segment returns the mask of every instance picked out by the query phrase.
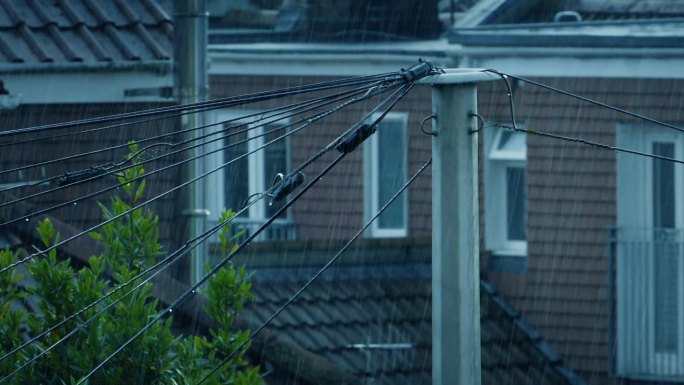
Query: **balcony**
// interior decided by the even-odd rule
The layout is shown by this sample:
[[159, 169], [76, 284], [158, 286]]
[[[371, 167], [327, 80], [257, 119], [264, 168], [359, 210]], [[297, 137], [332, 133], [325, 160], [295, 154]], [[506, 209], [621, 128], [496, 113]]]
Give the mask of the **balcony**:
[[[294, 240], [297, 238], [296, 225], [292, 220], [278, 218], [261, 233], [256, 237], [255, 241], [281, 241]], [[237, 217], [232, 220], [231, 236], [239, 236], [234, 240], [241, 242], [256, 231], [265, 221], [265, 219], [256, 219], [244, 217]], [[214, 221], [210, 221], [209, 226], [215, 226], [218, 222]]]
[[680, 381], [684, 379], [684, 261], [684, 230], [669, 228], [619, 228], [610, 230], [609, 249], [609, 262], [611, 346], [613, 346], [612, 371], [617, 376], [636, 379], [653, 380]]

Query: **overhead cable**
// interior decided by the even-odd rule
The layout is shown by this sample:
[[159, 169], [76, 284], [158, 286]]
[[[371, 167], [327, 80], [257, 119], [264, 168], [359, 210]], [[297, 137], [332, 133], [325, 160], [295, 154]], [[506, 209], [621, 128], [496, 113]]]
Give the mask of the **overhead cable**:
[[[346, 97], [357, 95], [376, 86], [371, 84], [366, 86], [301, 102], [295, 103], [284, 107], [280, 107], [231, 119], [203, 125], [179, 131], [158, 135], [153, 137], [136, 140], [136, 144], [146, 143], [154, 140], [220, 125], [243, 120], [252, 117], [260, 118], [246, 123], [253, 126], [231, 134], [236, 135], [250, 130], [260, 126], [255, 126], [251, 124], [263, 120], [267, 115], [269, 119], [279, 116], [284, 116], [280, 119], [267, 121], [265, 125], [333, 103]], [[1, 175], [70, 160], [107, 151], [128, 147], [131, 143], [122, 144], [74, 155], [28, 165], [21, 166], [6, 170], [0, 170]], [[46, 184], [59, 180], [65, 175], [56, 175], [33, 182], [29, 184], [14, 186], [0, 190], [0, 192], [9, 191], [28, 186], [34, 186]], [[221, 129], [203, 135], [172, 144], [174, 148], [188, 143], [224, 133], [227, 129]], [[91, 166], [95, 168], [108, 168], [111, 162], [103, 166]], [[140, 151], [154, 147], [160, 144], [153, 144]], [[152, 159], [148, 159], [145, 163], [162, 158], [158, 157]], [[183, 152], [197, 146], [185, 148]], [[171, 156], [179, 151], [165, 155]], [[313, 105], [315, 108], [305, 108]], [[42, 193], [48, 193], [55, 190], [51, 190]], [[29, 199], [25, 196], [22, 200]], [[202, 144], [214, 142], [210, 141]]]
[[[86, 375], [79, 380], [76, 385], [82, 384], [86, 381], [96, 372], [103, 367], [112, 359], [126, 348], [164, 317], [170, 313], [174, 307], [176, 307], [227, 263], [241, 250], [269, 225], [295, 202], [314, 185], [320, 180], [346, 156], [348, 152], [342, 152], [312, 180], [301, 189], [291, 200], [287, 202], [271, 217], [232, 252], [215, 266], [196, 283], [188, 289], [179, 297], [170, 304], [122, 345], [101, 362]], [[342, 137], [341, 135], [313, 157], [302, 164], [307, 165], [312, 163], [314, 159], [320, 159], [319, 154], [326, 152], [330, 149], [334, 148], [334, 144], [338, 143]], [[401, 97], [392, 102], [382, 116], [384, 116]], [[300, 171], [301, 166], [289, 174], [290, 176]], [[400, 94], [403, 97], [406, 93], [407, 91]], [[412, 84], [407, 84], [409, 90]]]
[[684, 133], [684, 128], [683, 128], [664, 122], [633, 112], [595, 100], [570, 92], [551, 86], [547, 85], [525, 78], [500, 72], [492, 69], [487, 69], [483, 72], [490, 72], [498, 75], [502, 77], [502, 79], [506, 81], [509, 92], [509, 97], [511, 94], [511, 88], [506, 77], [509, 77], [515, 79], [558, 93], [595, 105], [605, 108], [627, 115], [652, 123]]
[[334, 264], [339, 258], [367, 229], [417, 178], [431, 163], [433, 159], [430, 159], [384, 204], [373, 217], [369, 219], [356, 234], [316, 273], [296, 292], [255, 330], [245, 339], [228, 355], [217, 365], [196, 384], [200, 385], [210, 378], [224, 365], [228, 362], [266, 327], [281, 313], [289, 306], [312, 284]]
[[[287, 136], [292, 135], [311, 124], [350, 104], [358, 102], [372, 96], [376, 96], [390, 90], [394, 86], [389, 86], [385, 89], [380, 89], [370, 93], [366, 92], [361, 98], [352, 98], [330, 109], [275, 128], [258, 135], [254, 135], [247, 138], [210, 151], [206, 151], [201, 154], [154, 170], [134, 178], [127, 182], [122, 182], [108, 187], [56, 205], [0, 223], [0, 227], [21, 221], [39, 215], [72, 205], [116, 189], [130, 182], [136, 181], [181, 165], [247, 142], [276, 132], [285, 130], [300, 124], [302, 125], [289, 132]], [[99, 173], [88, 178], [77, 181], [67, 186], [57, 187], [10, 200], [0, 204], [0, 208], [38, 197], [50, 194], [63, 188], [92, 181], [106, 175], [147, 163], [217, 141], [255, 129], [283, 119], [281, 118], [271, 120], [227, 134], [217, 138], [167, 153], [161, 156], [150, 158], [120, 169], [113, 169], [108, 173]], [[308, 109], [308, 111], [340, 100], [335, 98], [333, 101]], [[249, 154], [254, 153], [262, 148], [251, 150]], [[275, 140], [265, 144], [270, 146]]]
[[[298, 86], [272, 91], [267, 91], [194, 103], [164, 107], [85, 119], [75, 121], [43, 125], [4, 131], [0, 132], [0, 137], [4, 137], [80, 126], [88, 124], [96, 124], [139, 117], [160, 115], [173, 112], [196, 109], [206, 107], [213, 107], [217, 108], [264, 101], [298, 94], [319, 91], [347, 86], [357, 85], [380, 80], [397, 80], [401, 78], [398, 72], [383, 74], [357, 77]], [[110, 126], [110, 128], [136, 124], [136, 122], [125, 122]]]
[[[249, 152], [239, 156], [212, 169], [203, 173], [196, 177], [170, 189], [125, 211], [91, 227], [88, 229], [76, 234], [38, 252], [31, 254], [0, 269], [0, 274], [25, 263], [39, 255], [43, 255], [46, 253], [101, 227], [127, 214], [152, 202], [170, 194], [213, 173], [224, 168], [233, 163], [286, 137], [292, 135], [316, 121], [329, 116], [332, 112], [325, 111], [307, 120], [300, 126], [291, 131], [280, 136]], [[1, 227], [7, 224], [26, 219], [39, 214], [33, 213], [32, 215], [19, 218], [0, 224]], [[324, 152], [320, 152], [317, 157], [310, 159], [299, 167], [303, 168], [324, 154], [328, 150], [324, 148]], [[337, 107], [328, 111], [338, 111]], [[396, 92], [387, 99], [395, 97]], [[133, 181], [139, 179], [139, 177], [130, 180]], [[406, 94], [405, 91], [402, 96]], [[302, 171], [300, 169], [295, 171]]]

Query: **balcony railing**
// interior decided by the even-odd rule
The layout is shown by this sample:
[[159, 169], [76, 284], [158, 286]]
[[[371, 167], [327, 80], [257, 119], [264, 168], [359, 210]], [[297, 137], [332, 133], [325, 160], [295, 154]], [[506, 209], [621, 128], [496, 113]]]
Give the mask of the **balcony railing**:
[[[273, 223], [268, 226], [263, 232], [256, 237], [255, 241], [274, 241], [295, 240], [297, 236], [296, 231], [296, 226], [294, 222], [288, 219], [276, 219]], [[256, 219], [241, 217], [233, 218], [231, 230], [231, 235], [237, 236], [236, 241], [242, 241], [257, 230], [266, 221], [263, 219]], [[215, 221], [209, 225], [213, 226], [218, 223]]]
[[610, 230], [609, 245], [609, 281], [611, 290], [610, 309], [611, 327], [610, 334], [612, 350], [615, 354], [612, 358], [613, 373], [618, 376], [641, 379], [684, 380], [684, 230], [665, 228], [618, 228]]

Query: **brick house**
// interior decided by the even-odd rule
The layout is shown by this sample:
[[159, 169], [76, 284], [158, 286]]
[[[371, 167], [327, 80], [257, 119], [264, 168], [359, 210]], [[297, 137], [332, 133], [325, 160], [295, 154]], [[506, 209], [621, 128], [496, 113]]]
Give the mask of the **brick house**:
[[[483, 131], [481, 152], [482, 194], [483, 271], [564, 358], [566, 363], [591, 383], [633, 383], [682, 380], [682, 334], [678, 231], [680, 224], [678, 166], [580, 145], [488, 127]], [[214, 95], [264, 89], [327, 76], [371, 74], [394, 58], [411, 62], [418, 55], [445, 66], [490, 68], [530, 78], [666, 122], [681, 125], [681, 96], [682, 30], [679, 20], [684, 9], [680, 3], [653, 1], [630, 5], [623, 2], [578, 1], [565, 3], [482, 1], [461, 16], [449, 34], [449, 46], [440, 41], [300, 44], [295, 41], [245, 44], [227, 32], [216, 31], [208, 52], [212, 60], [212, 82]], [[676, 158], [680, 152], [679, 133], [521, 82], [513, 82], [516, 110], [520, 126]], [[298, 240], [344, 238], [359, 227], [375, 199], [372, 176], [376, 149], [371, 142], [350, 161], [350, 169], [327, 179], [331, 185], [289, 213]], [[408, 170], [429, 156], [430, 142], [418, 129], [420, 120], [430, 113], [428, 90], [418, 89], [389, 118], [388, 126], [406, 126]], [[418, 181], [404, 202], [406, 215], [397, 217], [394, 228], [368, 232], [367, 237], [420, 239], [430, 233], [428, 181]], [[502, 83], [480, 85], [479, 94], [480, 112], [487, 120], [509, 123], [507, 91]], [[318, 131], [302, 141], [326, 143]], [[293, 159], [306, 147], [292, 139]], [[371, 62], [374, 70], [363, 70]]]
[[[650, 383], [683, 380], [682, 346], [681, 231], [679, 165], [531, 135], [508, 139], [503, 147], [509, 154], [501, 155], [503, 132], [493, 128], [483, 136], [482, 161], [485, 185], [485, 273], [522, 313], [551, 343], [570, 366], [591, 383]], [[677, 21], [684, 13], [684, 3], [652, 1], [634, 3], [582, 1], [565, 3], [488, 1], [480, 3], [450, 31], [449, 41], [462, 47], [459, 66], [489, 68], [528, 78], [681, 127], [682, 78], [678, 69], [684, 62], [681, 24]], [[526, 128], [584, 139], [681, 160], [681, 133], [515, 80], [513, 86], [518, 125]], [[526, 191], [513, 189], [527, 194], [525, 234], [509, 230], [502, 244], [501, 228], [493, 229], [492, 220], [516, 213], [515, 209], [496, 213], [502, 206], [491, 205], [491, 198], [515, 206], [518, 200], [493, 187], [503, 162], [507, 170], [524, 166]], [[506, 92], [501, 83], [481, 87], [481, 112], [487, 120], [510, 125]], [[495, 222], [498, 227], [502, 222], [515, 229], [520, 222], [510, 218]], [[505, 183], [510, 183], [513, 178], [509, 172]]]
[[[488, 126], [482, 136], [482, 259], [483, 383], [552, 383], [633, 383], [639, 379], [674, 380], [681, 378], [681, 331], [669, 332], [661, 325], [682, 325], [680, 308], [675, 241], [680, 220], [677, 201], [676, 167], [616, 155], [612, 152], [530, 136], [508, 134]], [[249, 93], [338, 78], [394, 71], [423, 57], [441, 66], [490, 68], [527, 77], [675, 124], [680, 122], [681, 27], [661, 20], [681, 16], [678, 6], [668, 7], [657, 1], [627, 9], [617, 2], [578, 1], [569, 8], [532, 1], [484, 1], [462, 14], [446, 39], [435, 35], [436, 14], [416, 12], [424, 23], [412, 28], [383, 25], [383, 1], [364, 20], [376, 28], [364, 34], [326, 13], [330, 7], [251, 9], [212, 9], [209, 52], [211, 98]], [[331, 373], [338, 383], [373, 381], [392, 383], [429, 383], [429, 278], [423, 272], [430, 262], [425, 251], [430, 232], [430, 180], [423, 176], [379, 225], [370, 229], [355, 255], [272, 327], [253, 354], [273, 369], [272, 383], [315, 383]], [[352, 154], [273, 227], [247, 254], [243, 262], [255, 269], [256, 305], [247, 311], [248, 322], [260, 322], [302, 282], [324, 258], [311, 250], [333, 250], [338, 241], [348, 239], [378, 207], [380, 200], [431, 156], [430, 138], [420, 131], [420, 122], [431, 113], [429, 87], [418, 87], [392, 111], [372, 140]], [[38, 76], [35, 85], [66, 78], [58, 89], [78, 90], [74, 75], [96, 79], [70, 99], [60, 93], [62, 105], [49, 106], [56, 98], [23, 86], [18, 77], [1, 75], [9, 92], [25, 94], [19, 108], [2, 113], [18, 127], [140, 108], [170, 100], [150, 95], [150, 89], [170, 85], [169, 62], [149, 48], [144, 58], [71, 60], [68, 65], [52, 65], [66, 54], [53, 54], [52, 61], [35, 58], [35, 44], [28, 44], [26, 61], [42, 61], [25, 76]], [[636, 119], [583, 104], [523, 83], [513, 83], [518, 120], [523, 127], [575, 136], [675, 157], [682, 152], [678, 137], [660, 129], [644, 132]], [[267, 187], [273, 177], [263, 164], [276, 164], [280, 171], [299, 164], [373, 108], [371, 104], [354, 106], [278, 147], [257, 154], [205, 182], [211, 224], [219, 210]], [[142, 28], [168, 35], [169, 18], [155, 16], [151, 1], [134, 2], [142, 21], [127, 20], [120, 8], [102, 14], [114, 20], [100, 20], [88, 5], [74, 0], [63, 3], [79, 9], [85, 20], [46, 22], [35, 9], [36, 1], [19, 4], [42, 23], [23, 25], [4, 3], [0, 10], [7, 13], [4, 38], [42, 33], [54, 37], [54, 27], [73, 28], [77, 36], [104, 32], [103, 41], [116, 45], [115, 30], [129, 38]], [[509, 122], [506, 90], [500, 82], [479, 87], [480, 114], [491, 121]], [[264, 102], [242, 109], [215, 110], [206, 117], [214, 123], [278, 105]], [[270, 207], [260, 202], [237, 223], [249, 230], [263, 221]], [[395, 181], [381, 180], [383, 159], [398, 159], [387, 172], [401, 177]], [[259, 25], [232, 25], [245, 12], [258, 15]], [[85, 97], [87, 89], [116, 89], [109, 97]], [[232, 154], [225, 152], [207, 159], [207, 168], [220, 163]], [[321, 36], [303, 33], [322, 23], [330, 24]], [[173, 216], [166, 201], [160, 212], [169, 226]], [[125, 73], [112, 83], [111, 60]], [[382, 151], [382, 140], [398, 142], [394, 152]], [[3, 47], [9, 72], [19, 68]], [[337, 12], [353, 6], [351, 1], [338, 3]], [[653, 257], [668, 250], [665, 265]], [[646, 250], [642, 265], [629, 263]], [[641, 268], [660, 275], [649, 277], [637, 274]], [[130, 46], [139, 49], [147, 44], [143, 38]], [[16, 153], [6, 159], [7, 164], [22, 159]], [[547, 24], [557, 16], [561, 20], [586, 20]], [[296, 359], [288, 361], [284, 352], [297, 352]], [[159, 180], [161, 190], [174, 181]], [[385, 320], [386, 328], [380, 328], [374, 318]], [[292, 262], [291, 255], [312, 257]], [[83, 212], [70, 212], [79, 223]], [[142, 136], [159, 129], [151, 124]], [[635, 313], [648, 315], [647, 320], [633, 318]], [[660, 297], [669, 288], [677, 295]], [[339, 307], [349, 310], [332, 316]], [[30, 95], [45, 97], [31, 102]]]

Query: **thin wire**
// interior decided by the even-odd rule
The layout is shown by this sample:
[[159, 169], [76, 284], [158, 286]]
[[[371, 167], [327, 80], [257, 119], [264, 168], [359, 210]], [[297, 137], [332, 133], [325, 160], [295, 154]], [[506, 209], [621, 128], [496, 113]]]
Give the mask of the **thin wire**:
[[311, 163], [317, 160], [325, 154], [337, 146], [344, 137], [358, 127], [362, 123], [366, 121], [374, 115], [385, 103], [390, 102], [390, 104], [380, 115], [373, 119], [372, 125], [374, 125], [384, 118], [389, 111], [412, 89], [414, 85], [412, 82], [404, 85], [396, 91], [384, 101], [368, 113], [365, 116], [360, 122], [350, 128], [320, 151], [320, 152], [303, 164], [297, 169], [293, 171], [293, 173], [300, 171]]
[[346, 153], [341, 153], [324, 169], [311, 181], [307, 184], [290, 200], [281, 207], [281, 208], [253, 233], [249, 236], [232, 252], [216, 265], [196, 283], [179, 296], [179, 297], [160, 312], [142, 328], [102, 361], [94, 368], [77, 382], [76, 385], [81, 385], [91, 377], [96, 372], [107, 364], [112, 359], [126, 348], [164, 317], [173, 311], [171, 310], [182, 302], [191, 294], [224, 266], [241, 250], [254, 239], [276, 219], [314, 185], [319, 181], [345, 157]]
[[[133, 178], [127, 182], [123, 182], [85, 195], [32, 213], [21, 216], [0, 224], [0, 228], [7, 225], [14, 223], [61, 208], [84, 201], [98, 195], [111, 191], [128, 183], [133, 182], [191, 161], [197, 159], [201, 158], [270, 134], [277, 131], [281, 131], [300, 123], [305, 123], [288, 133], [291, 135], [302, 129], [310, 124], [323, 118], [345, 106], [383, 93], [394, 87], [393, 85], [372, 93], [366, 93], [362, 98], [353, 98], [324, 112], [276, 128], [240, 141], [231, 144], [173, 164], [165, 166], [140, 176]], [[276, 119], [219, 138], [166, 154], [161, 157], [169, 156], [228, 137], [254, 129], [282, 119]], [[0, 204], [0, 208], [26, 200], [48, 194], [69, 186], [63, 186], [19, 198]], [[70, 186], [87, 182], [102, 177], [100, 176], [96, 176], [70, 184]], [[161, 158], [157, 157], [140, 162], [137, 164], [144, 164]], [[277, 138], [265, 145], [268, 145], [281, 138]], [[248, 155], [259, 150], [260, 148], [249, 152]], [[235, 160], [243, 158], [240, 157]]]
[[123, 300], [135, 291], [148, 283], [164, 270], [175, 263], [179, 259], [193, 250], [201, 243], [217, 232], [247, 210], [258, 201], [258, 198], [244, 207], [230, 218], [221, 222], [210, 229], [188, 241], [174, 252], [155, 264], [142, 271], [124, 283], [119, 285], [100, 298], [82, 308], [68, 317], [21, 344], [5, 354], [0, 359], [1, 362], [42, 338], [65, 324], [91, 309], [154, 270], [159, 269], [151, 275], [127, 292], [98, 311], [98, 312], [76, 326], [68, 333], [51, 345], [34, 356], [11, 373], [0, 380], [0, 385], [13, 377], [21, 371], [43, 356], [48, 354], [59, 345], [65, 342], [86, 326]]
[[[272, 216], [252, 234], [241, 243], [238, 247], [215, 266], [196, 283], [192, 286], [160, 313], [116, 350], [101, 362], [85, 376], [78, 381], [76, 385], [80, 385], [93, 375], [94, 373], [105, 365], [114, 357], [132, 343], [166, 315], [172, 311], [172, 309], [183, 301], [200, 286], [205, 282], [227, 263], [240, 251], [248, 244], [314, 185], [319, 181], [347, 155], [344, 152], [339, 154], [336, 158], [311, 181], [302, 188], [297, 193], [291, 200], [286, 203]], [[406, 84], [407, 88], [406, 92], [400, 93], [398, 98], [393, 102], [383, 114], [383, 116], [410, 90], [413, 84]], [[307, 165], [311, 164], [311, 159], [319, 159], [321, 153], [324, 153], [335, 147], [329, 145], [316, 155], [303, 163]], [[330, 144], [337, 143], [345, 134], [341, 135]], [[292, 175], [302, 169], [300, 166], [298, 169], [289, 174]], [[389, 98], [398, 94], [396, 92]]]
[[581, 138], [555, 134], [547, 132], [520, 128], [506, 125], [490, 123], [488, 126], [499, 127], [519, 132], [566, 141], [587, 145], [593, 147], [625, 153], [671, 162], [679, 164], [684, 164], [684, 160], [677, 159], [643, 152], [609, 145]]
[[431, 158], [387, 201], [371, 219], [367, 221], [361, 229], [316, 273], [294, 294], [265, 321], [243, 341], [226, 357], [196, 384], [201, 385], [220, 369], [224, 365], [229, 361], [257, 335], [265, 328], [283, 311], [290, 305], [312, 284], [334, 264], [339, 258], [368, 228], [414, 181], [431, 163]]
[[41, 338], [45, 335], [53, 331], [104, 300], [129, 285], [136, 280], [162, 265], [165, 265], [152, 275], [118, 299], [111, 303], [94, 315], [79, 325], [61, 339], [34, 357], [9, 375], [0, 381], [0, 385], [7, 380], [39, 358], [48, 353], [58, 345], [62, 343], [72, 336], [79, 330], [113, 306], [122, 300], [134, 291], [141, 287], [152, 279], [167, 267], [174, 263], [177, 259], [188, 253], [202, 242], [207, 239], [234, 218], [238, 216], [267, 194], [262, 193], [255, 198], [245, 203], [243, 208], [227, 221], [222, 222], [200, 235], [188, 241], [180, 248], [175, 252], [137, 275], [125, 283], [120, 285], [101, 298], [83, 308], [52, 327], [12, 350], [0, 358], [0, 362]]
[[680, 132], [684, 132], [684, 128], [683, 128], [667, 123], [639, 114], [617, 107], [598, 101], [550, 86], [525, 78], [503, 73], [491, 69], [487, 69], [483, 71], [494, 73], [502, 77], [506, 82], [510, 93], [511, 88], [506, 78], [504, 77], [509, 77], [515, 79], [558, 93], [589, 103], [634, 117], [646, 121], [672, 129]]
[[[508, 90], [509, 108], [512, 126], [497, 124], [489, 124], [491, 126], [504, 128], [519, 132], [571, 142], [578, 143], [598, 148], [642, 156], [675, 163], [684, 164], [684, 160], [680, 160], [672, 158], [609, 145], [581, 138], [561, 135], [540, 131], [519, 128], [516, 123], [512, 91], [510, 84], [506, 76], [509, 76], [524, 81], [555, 91], [595, 104], [640, 118], [678, 130], [682, 130], [677, 127], [669, 125], [640, 115], [598, 102], [561, 90], [525, 79], [501, 73], [494, 70], [483, 70], [486, 72], [491, 72], [499, 75], [505, 83]], [[476, 114], [472, 114], [480, 119], [483, 118]]]
[[[249, 117], [258, 116], [263, 116], [281, 110], [286, 112], [295, 111], [303, 106], [309, 105], [340, 97], [343, 95], [352, 95], [364, 90], [375, 87], [375, 83], [371, 83], [354, 89], [336, 93], [310, 100], [291, 104], [287, 106], [274, 108], [272, 109], [228, 120], [202, 125], [196, 127], [175, 131], [141, 139], [135, 142], [139, 144], [167, 137], [186, 133], [228, 123]], [[0, 171], [0, 175], [61, 162], [99, 153], [129, 147], [129, 142], [117, 145], [103, 148], [100, 149], [50, 160]], [[213, 132], [212, 136], [221, 132], [222, 130]], [[191, 139], [196, 141], [202, 137]], [[8, 190], [0, 190], [1, 192]], [[59, 178], [57, 176], [52, 178]]]
[[[400, 78], [399, 72], [393, 72], [384, 74], [356, 77], [301, 86], [297, 86], [274, 91], [267, 91], [214, 100], [167, 107], [162, 107], [151, 109], [85, 119], [75, 121], [43, 125], [0, 132], [0, 137], [32, 133], [98, 123], [127, 119], [144, 116], [152, 116], [172, 112], [205, 107], [224, 107], [228, 105], [235, 105], [262, 101], [304, 93], [319, 91], [328, 89], [361, 84], [377, 80], [395, 80]], [[125, 122], [108, 127], [110, 128], [126, 126], [137, 122]]]
[[[0, 269], [0, 274], [29, 261], [39, 255], [43, 255], [52, 250], [101, 227], [151, 202], [161, 198], [213, 173], [228, 166], [234, 162], [260, 150], [286, 137], [294, 134], [310, 124], [331, 114], [332, 112], [328, 113], [324, 112], [313, 118], [309, 119], [303, 124], [290, 132], [280, 136], [251, 151], [237, 157], [227, 162], [192, 179], [170, 189], [146, 201], [141, 203], [126, 211], [112, 217], [83, 231], [61, 241], [39, 252], [31, 254]], [[0, 225], [0, 227], [23, 219], [27, 219], [31, 216], [25, 216]], [[333, 147], [328, 146], [324, 151], [320, 152], [315, 159], [317, 159]], [[307, 165], [313, 162], [311, 159], [304, 163]], [[396, 93], [395, 91], [388, 99], [393, 97]], [[129, 183], [138, 179], [134, 177]], [[404, 92], [401, 96], [406, 95]], [[339, 141], [340, 137], [335, 140]], [[32, 215], [40, 215], [35, 213]], [[337, 111], [337, 109], [332, 110]]]

